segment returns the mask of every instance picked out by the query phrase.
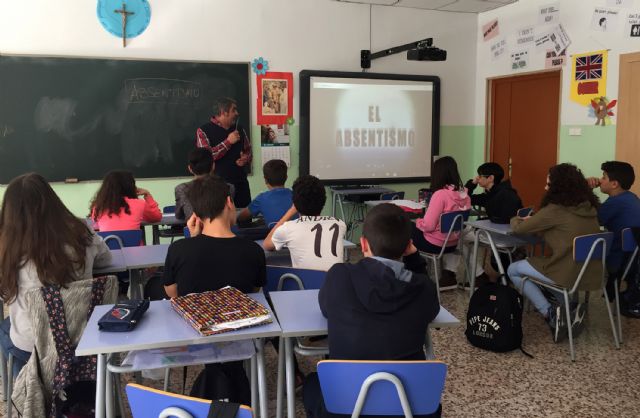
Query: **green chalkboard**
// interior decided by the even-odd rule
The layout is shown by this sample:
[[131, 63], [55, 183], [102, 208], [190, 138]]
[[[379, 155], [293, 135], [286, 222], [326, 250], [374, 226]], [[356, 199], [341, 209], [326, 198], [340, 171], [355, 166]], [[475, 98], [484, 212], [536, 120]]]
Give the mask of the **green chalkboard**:
[[195, 146], [195, 130], [212, 116], [214, 99], [225, 96], [237, 99], [241, 125], [249, 134], [250, 120], [249, 63], [220, 63], [8, 56], [0, 56], [0, 183], [7, 183], [12, 177], [34, 170], [50, 181], [61, 181], [76, 177], [79, 181], [99, 179], [109, 170], [119, 168], [129, 169], [139, 178], [186, 176], [187, 153]]

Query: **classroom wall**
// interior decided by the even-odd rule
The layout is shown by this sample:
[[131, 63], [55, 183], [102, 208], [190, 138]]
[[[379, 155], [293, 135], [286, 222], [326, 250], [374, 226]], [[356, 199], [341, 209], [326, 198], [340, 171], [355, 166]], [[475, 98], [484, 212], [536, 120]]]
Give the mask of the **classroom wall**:
[[[359, 51], [370, 47], [369, 33], [371, 29], [371, 49], [375, 51], [432, 36], [436, 45], [448, 51], [448, 60], [444, 62], [410, 62], [401, 54], [373, 61], [371, 72], [436, 75], [442, 78], [441, 154], [450, 154], [459, 159], [464, 176], [472, 175], [482, 145], [478, 135], [482, 131], [475, 123], [475, 91], [477, 15], [461, 14], [375, 6], [371, 7], [371, 28], [370, 23], [370, 6], [325, 0], [186, 0], [167, 2], [151, 2], [152, 18], [148, 29], [139, 37], [129, 41], [126, 50], [122, 48], [121, 41], [103, 30], [96, 17], [96, 2], [33, 0], [12, 1], [0, 0], [0, 53], [126, 58], [225, 61], [248, 62], [259, 56], [265, 57], [272, 71], [290, 71], [294, 73], [294, 118], [298, 119], [297, 73], [303, 69], [360, 71]], [[88, 211], [88, 203], [98, 187], [97, 181], [78, 184], [55, 184], [54, 188], [75, 214], [84, 216]], [[187, 179], [139, 180], [139, 186], [148, 188], [161, 205], [173, 204], [173, 186]], [[254, 173], [249, 179], [253, 196], [265, 188], [262, 179], [258, 132], [254, 107], [251, 118], [255, 160], [253, 165]], [[294, 126], [291, 133], [292, 164], [289, 185], [298, 173], [298, 127]], [[406, 190], [409, 197], [416, 196], [419, 184], [392, 186], [398, 190]], [[255, 86], [251, 103], [255, 103]]]
[[[529, 69], [512, 71], [509, 53], [512, 49], [516, 49], [516, 31], [527, 26], [534, 26], [534, 31], [542, 33], [546, 26], [538, 24], [537, 17], [540, 7], [554, 3], [552, 0], [522, 0], [508, 6], [478, 15], [476, 92], [475, 97], [475, 125], [484, 127], [486, 110], [486, 78], [516, 74], [520, 72], [539, 71], [545, 68], [545, 60], [544, 51], [536, 51], [535, 46], [529, 47]], [[629, 38], [626, 32], [626, 18], [629, 13], [640, 13], [640, 2], [622, 1], [632, 5], [631, 9], [610, 7], [620, 10], [617, 30], [605, 33], [591, 30], [591, 22], [595, 7], [607, 7], [607, 0], [559, 0], [560, 20], [572, 41], [568, 48], [568, 55], [600, 50], [609, 49], [608, 62], [608, 75], [606, 95], [610, 100], [618, 97], [619, 54], [640, 50], [640, 38]], [[606, 127], [594, 126], [595, 118], [589, 117], [588, 108], [569, 100], [569, 93], [571, 74], [571, 62], [569, 58], [562, 69], [561, 106], [559, 144], [559, 162], [571, 162], [578, 165], [587, 175], [600, 176], [600, 163], [615, 158], [615, 127], [616, 117], [612, 118], [614, 124]], [[500, 33], [497, 38], [484, 42], [480, 27], [496, 18], [498, 19]], [[497, 60], [492, 60], [490, 52], [490, 44], [503, 35], [507, 41], [507, 53]], [[581, 128], [582, 136], [569, 136], [570, 128]], [[531, 106], [540, 106], [544, 103], [531, 103]], [[484, 143], [484, 132], [479, 140]]]

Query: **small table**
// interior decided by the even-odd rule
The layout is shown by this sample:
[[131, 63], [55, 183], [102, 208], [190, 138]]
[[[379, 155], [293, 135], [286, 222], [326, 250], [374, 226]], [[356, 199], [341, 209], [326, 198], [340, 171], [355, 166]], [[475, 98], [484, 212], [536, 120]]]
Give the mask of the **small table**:
[[109, 265], [93, 269], [93, 275], [99, 275], [124, 272], [128, 271], [126, 261], [123, 252], [120, 250], [110, 250], [111, 256], [111, 261]]
[[249, 296], [270, 310], [273, 319], [272, 323], [209, 336], [202, 336], [174, 311], [169, 300], [153, 301], [135, 330], [128, 332], [102, 332], [98, 330], [97, 321], [114, 305], [102, 305], [95, 308], [82, 335], [75, 352], [76, 356], [97, 355], [96, 417], [101, 418], [105, 417], [105, 407], [109, 418], [113, 413], [113, 402], [106, 403], [106, 395], [111, 389], [111, 380], [106, 368], [107, 354], [139, 350], [176, 347], [195, 344], [252, 339], [256, 340], [256, 353], [258, 381], [259, 409], [261, 417], [267, 417], [267, 397], [263, 345], [263, 338], [280, 336], [281, 330], [278, 323], [262, 293], [254, 293]]
[[484, 220], [468, 221], [464, 224], [474, 229], [474, 242], [471, 260], [470, 291], [470, 297], [473, 293], [476, 274], [476, 262], [481, 235], [485, 237], [485, 242], [489, 243], [494, 258], [496, 262], [503, 281], [506, 285], [505, 270], [498, 253], [498, 245], [502, 248], [513, 247], [519, 247], [529, 245], [534, 245], [541, 242], [539, 238], [531, 235], [514, 235], [511, 228], [510, 224], [498, 224], [486, 219]]
[[[282, 332], [281, 341], [285, 343], [280, 345], [278, 364], [278, 377], [276, 418], [282, 418], [283, 386], [283, 364], [286, 360], [287, 413], [289, 418], [295, 418], [295, 377], [293, 359], [293, 338], [306, 336], [327, 335], [327, 319], [321, 313], [318, 300], [319, 290], [315, 290], [281, 291], [269, 292], [271, 301], [279, 321]], [[433, 358], [433, 350], [429, 328], [453, 327], [461, 324], [458, 319], [441, 306], [439, 314], [429, 325], [425, 338], [425, 345], [428, 358]]]

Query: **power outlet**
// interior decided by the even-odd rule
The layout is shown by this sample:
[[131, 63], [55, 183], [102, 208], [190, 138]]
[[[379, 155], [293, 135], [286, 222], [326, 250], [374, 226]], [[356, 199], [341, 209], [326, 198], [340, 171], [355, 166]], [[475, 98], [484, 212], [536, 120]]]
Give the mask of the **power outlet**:
[[581, 136], [582, 134], [582, 129], [578, 127], [574, 128], [570, 128], [569, 131], [569, 135], [572, 136]]

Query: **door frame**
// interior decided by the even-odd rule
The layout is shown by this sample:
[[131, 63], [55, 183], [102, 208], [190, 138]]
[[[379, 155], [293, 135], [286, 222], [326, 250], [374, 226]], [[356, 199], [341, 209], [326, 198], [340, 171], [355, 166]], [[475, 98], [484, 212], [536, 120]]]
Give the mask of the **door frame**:
[[560, 152], [560, 132], [562, 124], [561, 116], [562, 112], [563, 82], [563, 67], [548, 69], [511, 74], [489, 77], [486, 80], [485, 105], [485, 133], [484, 156], [485, 161], [491, 161], [492, 151], [492, 124], [493, 104], [492, 99], [493, 85], [495, 81], [507, 78], [517, 78], [534, 76], [546, 73], [555, 72], [559, 73], [560, 78], [558, 99], [558, 130], [556, 134], [556, 164], [559, 160]]
[[[616, 119], [615, 148], [614, 158], [619, 161], [625, 161], [633, 163], [636, 162], [625, 158], [626, 153], [631, 151], [627, 149], [628, 141], [623, 133], [623, 129], [627, 128], [628, 121], [632, 117], [631, 110], [626, 101], [630, 93], [625, 90], [623, 85], [629, 82], [626, 77], [631, 78], [630, 69], [628, 73], [626, 68], [627, 60], [631, 61], [640, 60], [640, 52], [629, 52], [631, 53], [620, 54], [619, 58], [618, 107]], [[632, 190], [638, 190], [638, 183], [635, 181]]]

